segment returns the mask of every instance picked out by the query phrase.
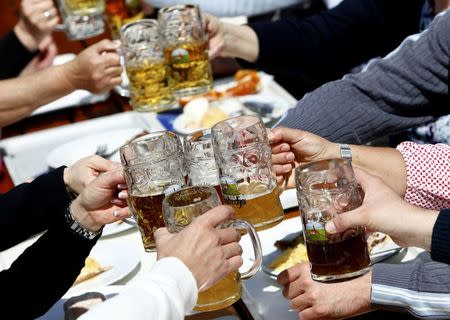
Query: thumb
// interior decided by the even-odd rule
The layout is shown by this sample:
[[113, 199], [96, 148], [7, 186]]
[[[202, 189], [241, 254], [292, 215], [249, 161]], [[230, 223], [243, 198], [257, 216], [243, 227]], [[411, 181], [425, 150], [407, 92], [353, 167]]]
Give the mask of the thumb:
[[105, 39], [92, 46], [94, 47], [96, 52], [100, 54], [103, 52], [115, 51], [119, 48], [119, 44], [107, 39]]
[[100, 174], [92, 183], [95, 183], [96, 186], [100, 188], [109, 189], [115, 189], [118, 184], [119, 184], [125, 183], [125, 180], [124, 175], [122, 170], [115, 170], [113, 171], [108, 171]]
[[278, 128], [273, 129], [269, 132], [268, 137], [270, 142], [273, 143], [285, 142], [291, 144], [293, 144], [297, 142], [303, 138], [305, 134], [305, 132], [301, 130], [282, 127], [278, 127]]
[[338, 214], [336, 217], [326, 223], [325, 228], [328, 233], [331, 234], [339, 233], [355, 227], [365, 225], [364, 216], [361, 212], [361, 207], [354, 210]]
[[214, 228], [227, 220], [232, 219], [234, 214], [234, 210], [230, 207], [229, 206], [221, 205], [210, 210], [196, 219], [193, 223], [202, 223], [202, 221], [205, 221], [207, 225], [208, 225]]
[[89, 162], [91, 167], [97, 171], [102, 172], [118, 169], [120, 169], [122, 166], [116, 162], [114, 162], [104, 158], [97, 155], [95, 155], [90, 157]]

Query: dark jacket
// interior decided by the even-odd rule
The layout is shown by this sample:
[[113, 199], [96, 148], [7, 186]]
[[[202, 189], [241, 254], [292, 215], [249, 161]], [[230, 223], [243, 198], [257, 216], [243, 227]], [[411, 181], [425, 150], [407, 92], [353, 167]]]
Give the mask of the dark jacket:
[[33, 319], [45, 313], [70, 288], [83, 266], [85, 259], [96, 242], [97, 238], [93, 240], [87, 240], [73, 233], [65, 223], [64, 214], [70, 202], [70, 198], [63, 182], [63, 167], [37, 178], [32, 182], [19, 185], [7, 193], [0, 196], [0, 250], [5, 250], [43, 231], [46, 231], [35, 243], [25, 250], [9, 269], [0, 272], [0, 287], [3, 293], [0, 302], [1, 318], [10, 319]]

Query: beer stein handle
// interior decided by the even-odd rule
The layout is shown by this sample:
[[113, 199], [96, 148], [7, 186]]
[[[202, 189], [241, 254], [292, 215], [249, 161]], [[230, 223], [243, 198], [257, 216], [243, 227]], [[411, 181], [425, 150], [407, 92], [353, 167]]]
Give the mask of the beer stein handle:
[[234, 219], [231, 220], [229, 225], [239, 230], [245, 230], [249, 236], [251, 240], [254, 250], [255, 260], [251, 268], [247, 271], [241, 274], [241, 279], [245, 280], [250, 278], [260, 270], [262, 262], [262, 252], [260, 240], [258, 235], [253, 225], [246, 221]]

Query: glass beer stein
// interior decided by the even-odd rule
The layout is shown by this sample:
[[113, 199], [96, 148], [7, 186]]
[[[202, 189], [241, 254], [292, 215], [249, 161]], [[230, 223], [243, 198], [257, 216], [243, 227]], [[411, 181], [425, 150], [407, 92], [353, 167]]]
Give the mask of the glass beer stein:
[[121, 30], [121, 41], [122, 43], [121, 52], [124, 57], [126, 73], [129, 79], [129, 85], [131, 101], [130, 102], [134, 110], [144, 112], [156, 112], [163, 111], [175, 108], [177, 105], [170, 92], [167, 80], [166, 68], [162, 49], [160, 45], [158, 33], [158, 25], [156, 20], [148, 19], [144, 19], [139, 21], [124, 25]]
[[204, 32], [204, 26], [199, 7], [195, 5], [177, 5], [163, 8], [158, 12], [158, 17], [161, 40], [164, 48], [165, 59], [168, 66], [168, 72], [169, 84], [173, 93], [177, 98], [187, 96], [197, 95], [209, 91], [212, 87], [212, 78], [211, 69], [208, 57], [207, 43], [207, 39]]
[[162, 132], [157, 132], [145, 135], [134, 140], [120, 148], [120, 154], [129, 193], [128, 205], [137, 223], [143, 242], [146, 251], [155, 251], [155, 243], [153, 234], [156, 229], [164, 226], [164, 221], [162, 215], [162, 202], [166, 194], [178, 189], [185, 185], [185, 177], [182, 158], [181, 143], [178, 137], [174, 133], [167, 131]]
[[[255, 230], [252, 225], [245, 221], [239, 220], [231, 220], [224, 223], [222, 227], [227, 227], [231, 226], [239, 230], [246, 231], [250, 238], [254, 249], [255, 260], [251, 268], [246, 273], [233, 272], [228, 275], [210, 288], [204, 291], [199, 292], [197, 303], [193, 310], [202, 311], [211, 311], [220, 309], [229, 306], [240, 298], [242, 290], [241, 280], [250, 278], [260, 269], [262, 258], [261, 246], [259, 238]], [[170, 232], [178, 232], [191, 223], [195, 218], [209, 210], [220, 205], [220, 200], [214, 188], [209, 186], [195, 186], [179, 190], [165, 197], [163, 204], [163, 209], [164, 219], [166, 226]]]
[[105, 8], [105, 0], [58, 0], [58, 8], [64, 24], [57, 25], [56, 30], [65, 32], [70, 40], [81, 40], [93, 37], [104, 32], [104, 26], [103, 15]]
[[259, 117], [253, 116], [238, 116], [218, 123], [211, 128], [215, 156], [219, 169], [220, 182], [225, 204], [231, 205], [235, 209], [237, 218], [245, 220], [253, 224], [258, 231], [271, 227], [282, 221], [284, 214], [279, 198], [279, 193], [272, 167], [271, 150], [268, 140], [266, 129]]
[[369, 269], [370, 259], [363, 226], [347, 230], [339, 234], [328, 234], [325, 229], [325, 223], [341, 213], [352, 210], [360, 206], [362, 202], [361, 190], [355, 179], [351, 161], [346, 159], [332, 159], [314, 162], [300, 166], [296, 170], [296, 184], [298, 199], [303, 225], [306, 248], [311, 267], [312, 278], [319, 281], [328, 281], [353, 277], [366, 273]]
[[214, 153], [210, 129], [204, 129], [192, 133], [185, 137], [183, 143], [185, 152], [186, 166], [188, 181], [188, 185], [193, 186], [197, 186], [206, 185], [213, 186], [216, 190], [223, 203], [224, 202], [220, 184], [219, 174], [216, 162], [214, 157]]

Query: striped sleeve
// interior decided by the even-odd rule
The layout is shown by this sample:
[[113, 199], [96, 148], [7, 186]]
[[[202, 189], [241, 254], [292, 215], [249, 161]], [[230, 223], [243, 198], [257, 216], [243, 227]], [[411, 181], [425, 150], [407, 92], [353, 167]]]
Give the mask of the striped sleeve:
[[450, 267], [449, 265], [432, 261], [428, 253], [424, 252], [415, 259], [405, 264], [390, 264], [382, 263], [374, 265], [372, 275], [372, 284], [371, 301], [374, 306], [383, 309], [391, 309], [410, 312], [414, 317], [425, 319], [450, 319]]

